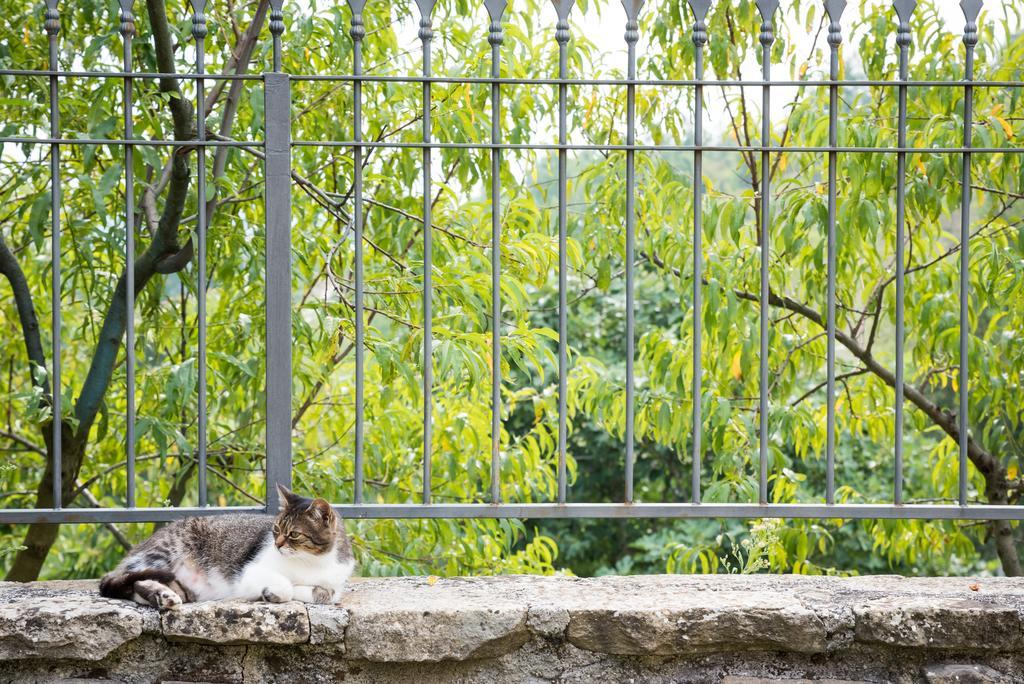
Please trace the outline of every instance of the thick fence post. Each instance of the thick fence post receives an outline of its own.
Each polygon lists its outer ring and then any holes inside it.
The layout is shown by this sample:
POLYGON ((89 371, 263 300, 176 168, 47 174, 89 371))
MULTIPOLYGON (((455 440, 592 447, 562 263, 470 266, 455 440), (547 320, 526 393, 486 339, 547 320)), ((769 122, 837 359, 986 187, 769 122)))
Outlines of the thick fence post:
POLYGON ((268 510, 276 511, 279 503, 276 484, 291 485, 291 401, 292 359, 290 228, 291 213, 290 104, 290 83, 288 74, 267 72, 264 76, 266 159, 265 163, 266 191, 266 347, 266 493, 268 510))

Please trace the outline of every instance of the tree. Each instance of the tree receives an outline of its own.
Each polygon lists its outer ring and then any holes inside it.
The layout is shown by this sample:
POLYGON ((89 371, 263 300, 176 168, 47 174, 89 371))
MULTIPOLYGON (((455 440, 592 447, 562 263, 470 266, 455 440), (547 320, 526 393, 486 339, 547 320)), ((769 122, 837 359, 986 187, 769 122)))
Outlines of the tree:
MULTIPOLYGON (((124 156, 118 145, 62 147, 65 349, 64 500, 118 504, 124 489, 124 156)), ((137 147, 137 259, 139 503, 195 503, 196 383, 195 148, 137 147)), ((343 502, 351 493, 353 348, 352 154, 346 147, 308 145, 294 148, 295 444, 297 486, 343 502)), ((374 147, 364 151, 367 309, 366 480, 370 500, 415 501, 421 488, 422 207, 419 150, 374 147)), ((435 500, 484 501, 489 488, 490 218, 488 150, 445 148, 434 154, 435 500)), ((208 396, 211 490, 219 504, 262 499, 263 175, 256 146, 209 150, 208 396)), ((555 493, 557 225, 551 152, 508 150, 502 170, 503 426, 502 495, 513 501, 551 500, 555 493)), ((839 194, 840 494, 845 501, 889 500, 892 434, 892 346, 895 159, 890 154, 841 154, 839 194)), ((692 173, 688 153, 637 153, 638 331, 636 436, 641 499, 683 498, 689 465, 690 426, 692 173)), ((705 501, 748 500, 756 495, 758 279, 760 161, 754 153, 707 155, 705 221, 705 501)), ((823 489, 824 413, 824 168, 821 156, 789 151, 772 159, 771 497, 776 501, 820 501, 823 489)), ((1023 353, 1012 332, 1020 328, 1023 176, 1018 154, 975 155, 971 286, 971 497, 995 503, 1018 503, 1023 353)), ((613 474, 623 432, 623 154, 606 151, 571 155, 570 283, 572 304, 570 395, 574 496, 613 474)), ((959 156, 920 153, 908 161, 907 498, 949 498, 956 490, 956 271, 959 156)), ((1 173, 0 266, 14 297, 3 301, 8 392, 4 439, 13 459, 1 476, 9 504, 49 506, 51 451, 46 317, 48 145, 5 148, 1 173)), ((1006 574, 1020 574, 1011 524, 797 521, 771 532, 763 547, 773 569, 877 568, 843 550, 867 544, 896 568, 971 569, 996 553, 1006 574), (938 548, 951 551, 947 558, 922 561, 938 548)), ((366 572, 552 572, 556 549, 585 541, 555 524, 538 529, 513 521, 360 521, 355 538, 366 572)), ((41 572, 96 574, 138 529, 107 536, 73 526, 55 554, 56 526, 28 528, 7 577, 30 580, 41 572)), ((352 59, 347 10, 315 7, 286 15, 284 70, 293 73, 348 73, 352 59)), ((256 73, 268 63, 265 0, 241 5, 212 3, 206 46, 210 73, 256 73)), ((183 73, 192 67, 190 11, 184 2, 145 1, 134 53, 139 70, 183 73)), ((121 42, 113 6, 77 2, 62 16, 62 66, 117 70, 121 42)), ((622 540, 643 547, 650 566, 716 569, 730 542, 715 543, 716 524, 676 523, 650 531, 638 522, 622 540)), ((435 10, 434 73, 483 76, 490 70, 485 21, 462 2, 435 10)), ((642 73, 655 78, 688 78, 693 56, 684 2, 641 13, 642 73)), ((196 126, 192 80, 138 81, 135 132, 141 138, 191 140, 196 126)), ((295 81, 292 134, 299 141, 350 138, 351 90, 344 82, 295 81)), ((827 60, 822 11, 816 2, 788 5, 772 52, 776 71, 818 79, 827 60), (800 25, 819 41, 797 41, 783 29, 800 25)), ((85 137, 119 137, 119 80, 68 79, 61 93, 62 128, 85 137)), ((556 74, 555 28, 534 22, 539 2, 512 9, 505 30, 502 74, 522 78, 556 74)), ((385 82, 364 85, 365 137, 376 142, 419 140, 420 85, 385 82)), ((718 3, 709 18, 710 45, 708 78, 736 78, 757 46, 757 10, 744 3, 718 3)), ((894 145, 895 91, 889 87, 844 87, 839 144, 879 147, 894 145)), ((211 139, 258 140, 263 126, 259 82, 210 80, 206 124, 211 139)), ((434 84, 434 133, 442 141, 487 141, 490 129, 487 85, 434 84)), ((878 2, 847 30, 843 68, 871 79, 894 77, 894 19, 878 2)), ((364 57, 367 73, 418 73, 398 18, 416 15, 408 3, 368 5, 364 57)), ((921 148, 959 146, 961 90, 915 87, 911 96, 910 143, 921 148)), ((580 86, 568 111, 577 142, 622 143, 625 91, 580 86)), ((686 140, 692 120, 691 90, 638 88, 638 137, 656 143, 686 140)), ((507 142, 546 142, 557 105, 552 89, 505 86, 501 129, 507 142)), ((915 13, 911 79, 955 80, 959 36, 940 31, 935 10, 925 4, 915 13)), ((772 129, 779 145, 816 146, 827 144, 826 90, 801 87, 772 129)), ((976 145, 1013 147, 1020 117, 1016 89, 978 88, 976 92, 976 145)), ((1009 32, 1014 20, 991 16, 983 24, 977 67, 979 79, 1017 78, 1024 41, 1009 32)), ((44 80, 5 77, 5 135, 36 135, 48 124, 44 80)), ((5 35, 25 35, 0 51, 5 68, 46 67, 41 9, 10 6, 5 35)), ((743 144, 755 139, 760 116, 742 91, 724 90, 712 100, 729 120, 722 133, 743 144)), ((570 72, 621 76, 624 63, 604 55, 587 32, 574 25, 570 72)))

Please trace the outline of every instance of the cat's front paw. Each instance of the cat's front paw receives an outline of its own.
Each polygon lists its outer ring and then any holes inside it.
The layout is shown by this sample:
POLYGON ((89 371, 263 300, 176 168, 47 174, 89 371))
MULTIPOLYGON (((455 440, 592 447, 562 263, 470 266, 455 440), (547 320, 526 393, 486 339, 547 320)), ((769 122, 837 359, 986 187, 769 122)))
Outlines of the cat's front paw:
POLYGON ((280 587, 268 587, 263 588, 261 596, 264 601, 272 603, 283 603, 292 600, 292 591, 290 588, 280 587))
POLYGON ((180 596, 175 592, 169 588, 161 591, 154 595, 154 599, 157 604, 156 607, 161 611, 175 609, 181 606, 183 602, 180 596))
POLYGON ((183 601, 181 596, 169 587, 155 580, 142 580, 135 583, 135 588, 136 596, 142 596, 153 607, 160 611, 164 611, 174 609, 180 606, 183 601))
POLYGON ((323 604, 332 603, 334 594, 333 590, 320 586, 314 586, 312 589, 312 596, 315 604, 323 604))

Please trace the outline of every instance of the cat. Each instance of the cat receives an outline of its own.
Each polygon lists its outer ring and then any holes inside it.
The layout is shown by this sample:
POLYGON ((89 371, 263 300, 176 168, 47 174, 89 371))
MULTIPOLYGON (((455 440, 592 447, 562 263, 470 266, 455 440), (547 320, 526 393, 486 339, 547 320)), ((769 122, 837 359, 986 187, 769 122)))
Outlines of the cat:
POLYGON ((351 545, 342 520, 324 499, 302 497, 279 485, 282 509, 278 515, 242 514, 187 518, 161 528, 148 539, 132 548, 115 569, 102 578, 99 588, 101 596, 130 600, 162 610, 174 609, 184 603, 234 598, 278 603, 295 600, 311 603, 333 603, 339 601, 341 589, 355 568, 351 545))

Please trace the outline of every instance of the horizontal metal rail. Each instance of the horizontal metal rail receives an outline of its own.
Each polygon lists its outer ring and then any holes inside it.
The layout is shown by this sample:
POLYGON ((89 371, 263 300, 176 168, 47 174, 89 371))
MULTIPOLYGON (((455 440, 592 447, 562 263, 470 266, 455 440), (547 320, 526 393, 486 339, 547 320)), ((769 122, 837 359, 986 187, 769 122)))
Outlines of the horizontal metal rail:
MULTIPOLYGON (((1004 80, 971 81, 965 80, 919 80, 855 79, 844 80, 836 79, 737 79, 733 80, 713 79, 620 79, 479 77, 454 77, 438 76, 351 74, 289 74, 290 81, 307 82, 319 81, 342 82, 354 82, 465 84, 598 86, 677 87, 712 86, 759 88, 766 85, 773 87, 916 87, 944 87, 961 89, 968 83, 975 88, 1024 88, 1024 81, 1004 80)), ((152 72, 34 70, 26 69, 0 69, 0 76, 79 78, 104 78, 148 80, 171 78, 186 80, 233 81, 263 81, 264 74, 202 74, 186 72, 174 73, 152 72)))
MULTIPOLYGON (((586 151, 713 152, 823 153, 828 152, 882 154, 897 153, 920 154, 1024 154, 1024 147, 861 147, 839 146, 709 145, 616 144, 447 142, 405 142, 334 140, 292 140, 293 147, 320 147, 442 149, 493 149, 552 151, 586 151)), ((54 138, 33 138, 0 136, 0 143, 32 144, 148 146, 164 146, 188 148, 213 147, 263 147, 265 143, 261 141, 214 140, 196 141, 130 139, 54 138)))
MULTIPOLYGON (((463 503, 442 504, 403 503, 399 504, 340 504, 333 507, 341 516, 350 519, 391 519, 519 518, 524 519, 557 518, 617 518, 678 519, 711 518, 753 519, 768 518, 803 519, 893 519, 1024 520, 1024 507, 1005 505, 907 504, 898 506, 889 504, 811 504, 703 503, 528 503, 463 503)), ((211 507, 142 508, 0 509, 0 524, 22 524, 44 522, 92 523, 117 522, 166 522, 186 517, 241 513, 264 513, 265 507, 211 507)))
POLYGON ((142 146, 165 146, 185 148, 224 147, 264 147, 264 141, 212 140, 170 140, 135 138, 128 139, 78 138, 45 137, 33 138, 7 136, 1 136, 0 143, 25 144, 93 145, 142 146))

